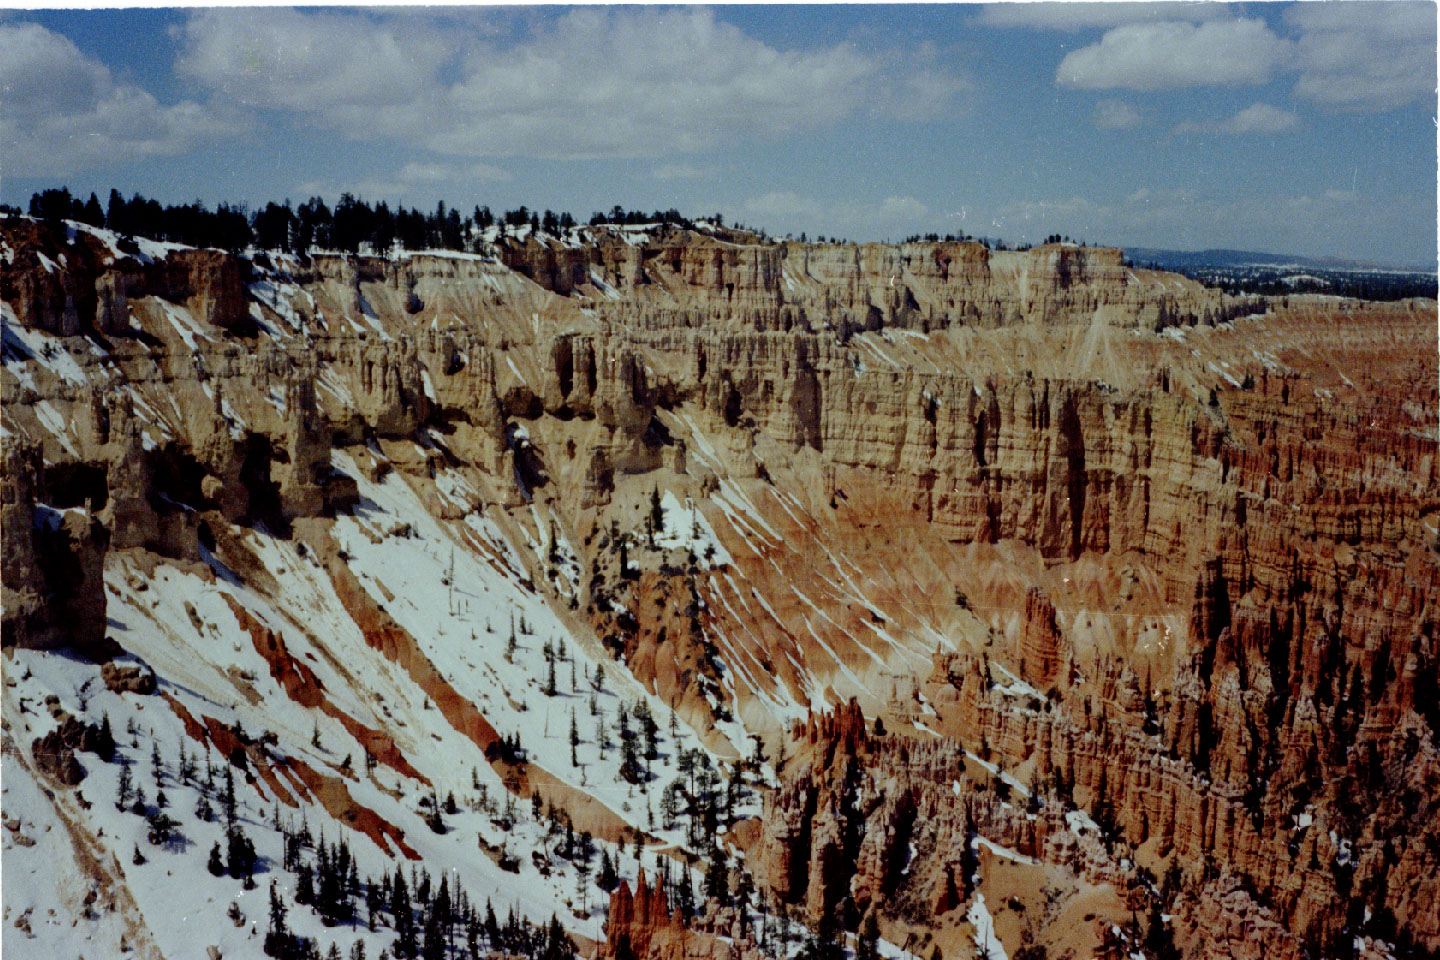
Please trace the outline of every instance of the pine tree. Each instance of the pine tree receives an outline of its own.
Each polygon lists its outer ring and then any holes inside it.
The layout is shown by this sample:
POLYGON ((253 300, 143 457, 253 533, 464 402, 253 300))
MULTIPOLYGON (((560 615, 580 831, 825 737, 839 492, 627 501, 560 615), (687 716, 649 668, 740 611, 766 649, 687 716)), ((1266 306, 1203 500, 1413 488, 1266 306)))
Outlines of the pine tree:
POLYGON ((577 752, 580 739, 575 712, 572 707, 570 722, 569 741, 571 749, 571 754, 572 766, 578 767, 578 756, 577 752))
POLYGON ((614 863, 609 856, 608 851, 602 850, 600 865, 596 879, 597 886, 606 893, 613 891, 619 882, 614 863))
POLYGON ((394 919, 397 938, 394 951, 398 957, 410 958, 415 956, 418 950, 417 934, 409 896, 402 872, 398 868, 392 894, 391 909, 394 919))
POLYGON ((373 932, 376 928, 377 917, 383 908, 382 886, 367 879, 365 886, 365 898, 367 917, 367 929, 373 932))
POLYGON ((555 697, 558 693, 556 682, 555 659, 552 657, 547 658, 547 680, 544 689, 544 694, 548 697, 555 697))
POLYGON ((500 928, 490 900, 487 898, 484 926, 487 941, 492 951, 498 949, 498 943, 500 935, 500 928))
MULTIPOLYGON (((276 881, 272 879, 269 890, 269 931, 266 942, 266 952, 272 955, 277 955, 269 948, 273 939, 278 944, 283 941, 288 948, 288 929, 286 925, 287 909, 279 893, 276 881)), ((215 851, 218 853, 218 844, 215 851)))
POLYGON ((974 876, 979 867, 978 859, 975 849, 976 829, 968 811, 964 821, 963 844, 961 852, 960 865, 962 876, 962 885, 961 898, 962 902, 969 900, 974 888, 974 876))
POLYGON ((716 844, 712 851, 712 856, 707 868, 705 878, 705 895, 708 900, 712 900, 721 906, 729 906, 728 865, 727 858, 722 846, 716 844))
POLYGON ((440 926, 433 914, 425 923, 423 942, 421 954, 422 960, 444 960, 445 952, 445 942, 440 930, 440 926))
POLYGON ((448 879, 443 875, 430 912, 433 922, 438 925, 442 943, 446 948, 450 944, 451 927, 454 920, 454 912, 448 886, 448 879))
POLYGON ((565 960, 574 956, 574 945, 559 923, 558 918, 552 915, 552 919, 547 928, 543 949, 540 955, 541 960, 565 960))
POLYGON ((121 811, 129 804, 133 787, 133 782, 129 763, 122 762, 122 766, 119 779, 116 808, 121 811))
POLYGON ((652 761, 658 758, 658 735, 659 729, 648 706, 644 701, 640 701, 636 708, 636 716, 641 725, 645 743, 645 757, 647 761, 652 761))
POLYGON ((693 889, 689 877, 688 871, 682 870, 676 884, 674 900, 674 906, 687 921, 695 915, 695 902, 693 889))
POLYGON ((217 877, 224 875, 226 871, 225 865, 222 858, 220 843, 214 843, 210 852, 207 867, 210 874, 217 877))
POLYGON ((231 877, 243 879, 245 889, 252 889, 254 885, 252 876, 257 857, 252 843, 244 833, 237 828, 227 829, 227 867, 231 877))
POLYGON ((654 486, 650 499, 649 525, 651 546, 654 547, 654 536, 664 530, 664 516, 661 496, 658 491, 658 486, 654 486))
POLYGON ((229 765, 226 765, 221 797, 222 807, 227 827, 233 827, 236 820, 236 800, 234 779, 232 769, 229 765))
POLYGON ((103 714, 95 748, 96 754, 107 763, 113 760, 115 748, 115 743, 107 711, 103 714))
POLYGON ((855 960, 879 960, 878 944, 880 937, 876 910, 872 908, 866 915, 859 932, 855 954, 855 960))
POLYGON ((215 819, 215 810, 210 809, 210 797, 207 797, 205 793, 200 793, 200 798, 194 806, 194 814, 204 823, 208 823, 215 819))

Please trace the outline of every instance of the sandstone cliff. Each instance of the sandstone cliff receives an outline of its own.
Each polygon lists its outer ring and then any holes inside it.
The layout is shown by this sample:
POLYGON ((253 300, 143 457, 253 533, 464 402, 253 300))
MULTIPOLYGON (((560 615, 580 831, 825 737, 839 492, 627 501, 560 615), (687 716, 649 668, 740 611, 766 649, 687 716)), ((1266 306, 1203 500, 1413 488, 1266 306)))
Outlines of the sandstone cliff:
MULTIPOLYGON (((494 761, 498 704, 397 609, 405 598, 346 567, 365 541, 343 539, 337 527, 386 514, 373 498, 393 479, 424 508, 426 530, 363 527, 370 539, 426 537, 499 576, 588 652, 675 711, 717 757, 784 756, 744 856, 760 887, 811 924, 835 915, 852 931, 873 911, 891 936, 966 944, 977 890, 1030 905, 995 921, 1004 935, 1067 950, 1120 948, 1127 914, 1160 905, 1187 953, 1300 956, 1362 935, 1440 949, 1435 913, 1440 551, 1432 302, 1238 301, 1176 277, 1127 268, 1119 251, 1058 245, 996 253, 974 244, 780 245, 675 231, 501 243, 490 256, 237 258, 146 243, 127 253, 102 234, 5 218, 4 502, 6 647, 68 647, 97 658, 143 640, 106 623, 107 597, 127 599, 146 568, 241 584, 263 599, 296 590, 334 622, 310 631, 301 613, 260 612, 253 643, 290 698, 336 722, 394 771, 414 771, 404 738, 333 690, 313 698, 287 645, 316 644, 315 663, 345 663, 324 644, 348 642, 415 683, 467 745, 494 761), (1048 908, 1035 897, 1050 866, 1074 881, 1048 908), (269 542, 304 546, 303 558, 272 569, 269 542)), ((713 911, 689 926, 626 885, 611 904, 610 955, 697 956, 728 941, 739 954, 767 952, 734 916, 713 911)), ((570 784, 497 760, 508 790, 542 790, 622 838, 626 817, 570 784)), ((476 607, 471 638, 505 632, 501 607, 476 607)), ((211 642, 198 614, 175 644, 211 642)))

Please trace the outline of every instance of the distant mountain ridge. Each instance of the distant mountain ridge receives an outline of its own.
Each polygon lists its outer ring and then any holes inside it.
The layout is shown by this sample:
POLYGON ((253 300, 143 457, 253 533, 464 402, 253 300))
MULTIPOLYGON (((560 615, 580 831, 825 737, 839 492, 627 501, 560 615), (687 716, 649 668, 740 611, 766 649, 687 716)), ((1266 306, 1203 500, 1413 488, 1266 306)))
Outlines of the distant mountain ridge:
POLYGON ((1163 269, 1172 270, 1204 268, 1234 268, 1257 267, 1288 268, 1345 272, 1384 272, 1434 274, 1435 268, 1417 264, 1401 265, 1328 257, 1317 257, 1228 249, 1208 249, 1197 251, 1185 251, 1155 248, 1127 247, 1125 251, 1128 258, 1134 262, 1153 263, 1163 269))

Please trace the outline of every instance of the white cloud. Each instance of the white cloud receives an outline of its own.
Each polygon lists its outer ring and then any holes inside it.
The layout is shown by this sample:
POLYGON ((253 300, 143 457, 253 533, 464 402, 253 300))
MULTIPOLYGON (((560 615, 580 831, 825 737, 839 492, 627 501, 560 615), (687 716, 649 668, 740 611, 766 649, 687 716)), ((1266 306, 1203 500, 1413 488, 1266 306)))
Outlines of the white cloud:
POLYGON ((1297 63, 1301 72, 1294 89, 1297 95, 1337 109, 1364 110, 1388 110, 1418 100, 1434 102, 1436 86, 1436 20, 1434 4, 1405 2, 1331 3, 1300 3, 1286 9, 1286 23, 1299 30, 1297 63))
POLYGON ((493 165, 482 163, 477 163, 466 168, 465 178, 474 181, 498 182, 510 179, 511 175, 508 171, 493 165))
POLYGON ((1197 24, 1170 21, 1120 26, 1106 32, 1099 42, 1067 54, 1056 71, 1057 84, 1087 89, 1115 89, 1152 90, 1172 87, 1220 84, 1258 84, 1267 82, 1289 53, 1289 43, 1275 35, 1261 19, 1241 19, 1197 24))
POLYGON ((888 196, 877 202, 853 201, 823 202, 788 191, 775 191, 749 199, 743 206, 746 216, 772 232, 799 232, 803 230, 831 234, 840 234, 864 240, 875 239, 887 235, 894 237, 938 229, 927 205, 913 196, 888 196))
POLYGON ((1093 121, 1096 127, 1110 130, 1129 129, 1140 125, 1143 119, 1139 110, 1131 104, 1122 100, 1107 99, 1097 102, 1093 121))
POLYGON ((919 220, 927 215, 929 211, 927 206, 923 203, 910 196, 900 197, 886 197, 876 212, 876 220, 882 224, 902 223, 919 220))
POLYGON ((658 164, 651 173, 656 180, 693 180, 704 179, 713 175, 713 171, 684 162, 658 164))
POLYGON ((1262 103, 1256 103, 1221 121, 1211 122, 1184 122, 1175 127, 1175 132, 1183 134, 1203 133, 1273 135, 1298 130, 1300 126, 1300 119, 1295 113, 1262 103))
POLYGON ((451 164, 429 162, 411 161, 404 164, 395 177, 400 183, 413 185, 426 184, 450 184, 471 181, 484 181, 491 182, 507 180, 511 177, 508 172, 496 166, 480 163, 461 168, 451 164))
MULTIPOLYGON (((983 218, 992 221, 994 233, 1010 241, 1035 242, 1054 232, 1105 245, 1198 249, 1217 247, 1315 255, 1349 256, 1374 259, 1378 240, 1395 234, 1396 224, 1409 224, 1416 218, 1413 206, 1394 198, 1367 198, 1331 189, 1320 194, 1236 195, 1211 196, 1180 187, 1158 186, 1137 188, 1120 202, 1080 197, 1027 201, 1002 206, 983 218)), ((1424 254, 1389 255, 1398 262, 1413 262, 1424 254)))
POLYGON ((1071 4, 996 4, 980 16, 981 22, 1055 29, 1116 24, 1097 42, 1066 54, 1056 72, 1056 84, 1085 89, 1154 90, 1184 86, 1264 84, 1283 72, 1298 74, 1293 91, 1297 96, 1338 110, 1383 111, 1436 97, 1436 21, 1434 4, 1388 0, 1369 2, 1311 2, 1291 4, 1283 14, 1289 37, 1280 37, 1261 19, 1227 19, 1198 23, 1180 22, 1194 12, 1188 5, 1071 4))
POLYGON ((0 24, 0 125, 0 144, 4 144, 6 172, 16 175, 63 175, 79 170, 178 153, 233 132, 196 103, 188 101, 166 106, 141 88, 115 81, 106 66, 85 56, 69 39, 33 23, 0 24))
POLYGON ((790 191, 775 191, 746 201, 743 208, 750 216, 783 220, 797 219, 812 220, 821 216, 825 209, 815 201, 801 197, 790 191))
POLYGON ((1131 193, 1125 198, 1127 203, 1136 204, 1148 204, 1173 203, 1188 200, 1192 195, 1191 191, 1175 188, 1162 188, 1140 187, 1131 193))
POLYGON ((449 182, 455 179, 455 171, 446 164, 426 163, 412 161, 406 163, 397 174, 398 179, 403 182, 416 183, 438 183, 449 182))
POLYGON ((1292 131, 1298 129, 1300 125, 1298 116, 1292 112, 1262 103, 1256 103, 1249 107, 1241 110, 1221 124, 1221 132, 1241 134, 1272 134, 1292 131))
POLYGON ((465 164, 412 160, 390 175, 341 182, 330 178, 310 179, 299 184, 293 192, 302 196, 318 195, 332 201, 347 192, 368 200, 402 201, 406 203, 429 202, 451 192, 455 187, 481 182, 497 182, 511 179, 510 172, 486 163, 465 164))
POLYGON ((358 136, 391 135, 419 131, 435 120, 433 104, 442 65, 454 55, 453 44, 418 17, 402 16, 378 22, 366 14, 320 12, 302 13, 293 10, 217 8, 192 14, 180 31, 184 47, 175 67, 179 75, 210 89, 217 100, 251 108, 291 112, 358 136))
POLYGON ((217 10, 195 15, 185 27, 181 73, 212 89, 217 98, 318 122, 351 139, 395 138, 442 153, 478 157, 523 156, 576 159, 658 156, 691 153, 750 138, 774 138, 827 127, 865 113, 921 120, 947 108, 965 84, 921 51, 905 61, 863 53, 847 43, 803 50, 779 50, 702 10, 582 8, 536 26, 520 43, 501 47, 480 32, 460 27, 439 32, 424 16, 217 10))
POLYGON ((1070 32, 1095 28, 1108 28, 1135 22, 1163 20, 1190 20, 1201 21, 1228 16, 1230 11, 1226 4, 1216 3, 1060 2, 998 2, 986 5, 977 18, 977 22, 985 26, 1056 30, 1070 32))

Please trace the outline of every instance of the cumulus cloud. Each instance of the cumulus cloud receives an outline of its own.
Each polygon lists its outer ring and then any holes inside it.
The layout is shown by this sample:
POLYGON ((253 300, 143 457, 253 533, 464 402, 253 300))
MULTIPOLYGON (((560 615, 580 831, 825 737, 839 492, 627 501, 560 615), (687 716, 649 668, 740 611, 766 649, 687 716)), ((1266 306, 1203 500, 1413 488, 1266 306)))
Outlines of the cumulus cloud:
POLYGON ((1151 90, 1186 86, 1266 83, 1289 55, 1289 42, 1275 35, 1262 19, 1240 19, 1196 24, 1172 21, 1124 25, 1107 31, 1099 42, 1068 53, 1057 68, 1056 83, 1086 89, 1114 89, 1151 90))
MULTIPOLYGON (((999 207, 993 213, 994 230, 1008 240, 1034 242, 1054 232, 1107 244, 1178 249, 1229 248, 1303 254, 1374 258, 1378 238, 1395 235, 1397 224, 1412 224, 1417 212, 1403 200, 1378 198, 1368 200, 1348 192, 1331 190, 1320 194, 1210 195, 1174 185, 1137 188, 1126 197, 1109 200, 1074 196, 1029 200, 999 207)), ((1412 252, 1390 254, 1398 263, 1416 259, 1412 252)))
POLYGON ((332 201, 348 192, 367 199, 399 200, 412 203, 425 202, 442 197, 456 188, 480 182, 497 182, 511 179, 511 174, 504 169, 485 163, 472 164, 413 160, 405 163, 393 174, 341 181, 330 178, 309 179, 297 185, 294 192, 302 196, 317 195, 332 201))
POLYGON ((919 220, 927 215, 929 211, 927 205, 910 196, 898 197, 892 196, 884 199, 877 211, 876 220, 883 224, 900 223, 919 220))
POLYGON ((1300 73, 1294 89, 1297 95, 1333 108, 1353 110, 1388 110, 1418 100, 1434 100, 1436 85, 1436 24, 1434 5, 1409 2, 1371 2, 1362 4, 1342 3, 1300 3, 1286 9, 1286 23, 1299 30, 1297 61, 1300 73))
POLYGON ((821 128, 867 112, 920 120, 948 107, 965 83, 927 57, 896 63, 844 44, 797 51, 774 48, 704 10, 581 8, 536 26, 518 43, 501 46, 480 31, 434 30, 424 16, 217 10, 194 15, 185 27, 181 73, 212 90, 217 98, 319 122, 348 138, 402 138, 439 153, 473 156, 525 156, 578 159, 660 156, 702 151, 737 140, 783 136, 821 128))
POLYGON ((925 203, 912 196, 889 196, 877 201, 855 201, 823 202, 788 191, 773 191, 747 200, 744 205, 745 214, 759 225, 774 231, 795 233, 802 230, 839 234, 865 239, 875 239, 888 232, 891 236, 937 229, 930 221, 931 211, 925 203))
POLYGON ((1009 28, 1013 27, 1074 32, 1085 29, 1108 28, 1135 22, 1163 20, 1186 20, 1203 21, 1228 15, 1227 5, 1218 3, 1045 2, 1008 2, 987 4, 975 21, 986 26, 1009 28))
POLYGON ((435 119, 432 103, 442 65, 454 55, 452 43, 418 17, 402 16, 377 23, 367 14, 321 12, 303 13, 294 10, 216 8, 192 14, 180 31, 183 47, 175 69, 180 76, 210 90, 214 99, 245 107, 294 113, 333 128, 384 135, 419 130, 435 119))
POLYGON ((1176 132, 1184 134, 1198 133, 1244 134, 1271 135, 1299 130, 1300 118, 1292 112, 1263 103, 1256 103, 1221 121, 1205 122, 1186 122, 1176 126, 1176 132))
POLYGON ((664 181, 671 180, 697 180, 709 177, 714 174, 710 169, 683 162, 658 164, 652 171, 652 175, 655 179, 664 181))
POLYGON ((97 166, 180 153, 197 145, 224 136, 228 128, 191 100, 165 106, 143 89, 116 81, 104 65, 87 57, 67 38, 31 23, 0 23, 0 98, 5 104, 0 116, 0 143, 4 144, 7 171, 13 175, 61 175, 97 166))
POLYGON ((479 163, 463 167, 445 163, 411 161, 404 164, 396 176, 399 181, 406 184, 436 184, 481 181, 492 182, 510 179, 510 173, 500 168, 489 164, 479 163))
POLYGON ((1322 106, 1340 110, 1381 111, 1435 98, 1436 24, 1433 5, 1391 0, 1368 2, 1319 2, 1291 4, 1283 16, 1287 36, 1281 37, 1261 19, 1222 19, 1205 22, 1182 22, 1194 9, 1180 4, 1145 5, 1132 9, 1124 3, 1094 5, 1115 10, 1089 10, 1089 4, 998 4, 981 15, 981 21, 1052 29, 1110 26, 1099 41, 1066 54, 1056 71, 1057 84, 1084 89, 1154 90, 1186 86, 1264 84, 1278 75, 1296 74, 1294 94, 1322 106), (1078 7, 1073 14, 1059 8, 1078 7))
POLYGON ((1221 132, 1241 134, 1272 134, 1292 131, 1298 129, 1300 125, 1298 116, 1292 112, 1262 103, 1257 103, 1238 112, 1220 125, 1221 132))
POLYGON ((810 220, 817 218, 824 212, 824 208, 814 200, 803 198, 791 191, 773 191, 746 201, 743 207, 750 216, 780 220, 789 220, 795 218, 810 220))
POLYGON ((1139 110, 1128 102, 1112 99, 1107 99, 1097 102, 1093 122, 1097 128, 1110 130, 1129 129, 1140 125, 1143 119, 1139 110))

